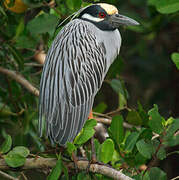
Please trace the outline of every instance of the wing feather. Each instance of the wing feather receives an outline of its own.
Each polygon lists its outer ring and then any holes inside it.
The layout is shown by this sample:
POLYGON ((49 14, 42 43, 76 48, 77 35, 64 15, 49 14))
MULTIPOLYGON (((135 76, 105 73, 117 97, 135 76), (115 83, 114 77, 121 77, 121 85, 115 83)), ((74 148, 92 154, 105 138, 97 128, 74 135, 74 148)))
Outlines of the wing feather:
POLYGON ((106 60, 105 56, 102 52, 102 49, 94 34, 90 30, 89 23, 85 23, 81 20, 74 20, 69 23, 60 31, 48 52, 41 79, 40 88, 39 113, 39 130, 41 135, 45 118, 47 135, 52 143, 58 143, 61 145, 65 145, 67 141, 72 141, 79 132, 87 119, 93 104, 94 98, 102 83, 105 74, 103 65, 106 64, 106 60))

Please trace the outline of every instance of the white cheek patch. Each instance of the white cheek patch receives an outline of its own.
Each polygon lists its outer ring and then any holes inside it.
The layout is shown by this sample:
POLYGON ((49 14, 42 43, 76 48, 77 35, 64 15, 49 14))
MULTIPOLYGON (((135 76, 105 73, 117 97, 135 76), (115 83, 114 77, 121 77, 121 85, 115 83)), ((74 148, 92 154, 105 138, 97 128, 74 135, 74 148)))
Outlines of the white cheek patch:
POLYGON ((89 14, 85 13, 86 14, 82 15, 82 18, 90 20, 95 22, 99 22, 104 20, 105 19, 101 18, 94 17, 89 14))

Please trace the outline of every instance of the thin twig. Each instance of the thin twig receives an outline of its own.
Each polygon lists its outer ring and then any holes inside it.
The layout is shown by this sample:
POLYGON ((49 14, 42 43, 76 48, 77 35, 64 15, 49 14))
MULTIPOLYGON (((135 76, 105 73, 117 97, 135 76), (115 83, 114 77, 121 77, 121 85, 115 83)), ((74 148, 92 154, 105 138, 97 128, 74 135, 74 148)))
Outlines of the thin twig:
POLYGON ((39 67, 43 67, 43 64, 33 63, 24 63, 25 66, 30 66, 39 67))
POLYGON ((10 70, 0 67, 0 73, 2 73, 9 76, 10 77, 18 82, 29 91, 33 94, 37 96, 39 96, 39 90, 36 88, 28 81, 20 74, 14 71, 10 70))
POLYGON ((104 115, 110 116, 108 115, 112 115, 116 113, 122 111, 120 110, 122 109, 118 108, 115 110, 107 113, 104 115))
POLYGON ((110 119, 111 119, 111 117, 105 114, 100 113, 96 112, 92 112, 94 113, 92 114, 100 117, 104 117, 110 119))
POLYGON ((114 114, 118 113, 123 110, 125 109, 129 111, 131 111, 131 109, 126 106, 122 109, 118 108, 117 109, 107 113, 105 115, 109 116, 113 116, 114 114))
POLYGON ((0 176, 10 180, 18 180, 18 179, 13 177, 6 173, 2 171, 0 171, 0 176))
POLYGON ((22 176, 24 180, 28 180, 24 173, 22 172, 21 171, 21 176, 22 176))
POLYGON ((175 180, 179 179, 179 176, 175 177, 170 180, 175 180))
MULTIPOLYGON (((97 164, 91 164, 89 168, 89 171, 95 173, 99 173, 106 176, 110 177, 114 179, 121 180, 131 180, 133 179, 129 177, 122 173, 122 172, 115 169, 114 168, 103 165, 100 165, 96 163, 97 164)), ((37 159, 31 158, 27 158, 25 163, 24 166, 21 167, 20 170, 33 169, 38 169, 51 168, 55 166, 57 161, 57 159, 53 158, 46 158, 38 157, 37 159)), ((81 161, 77 161, 77 165, 79 170, 86 170, 89 164, 89 161, 79 160, 81 161)), ((5 163, 4 159, 0 159, 0 169, 3 170, 13 170, 5 163)), ((70 169, 75 169, 75 166, 73 162, 64 162, 64 165, 70 169)))

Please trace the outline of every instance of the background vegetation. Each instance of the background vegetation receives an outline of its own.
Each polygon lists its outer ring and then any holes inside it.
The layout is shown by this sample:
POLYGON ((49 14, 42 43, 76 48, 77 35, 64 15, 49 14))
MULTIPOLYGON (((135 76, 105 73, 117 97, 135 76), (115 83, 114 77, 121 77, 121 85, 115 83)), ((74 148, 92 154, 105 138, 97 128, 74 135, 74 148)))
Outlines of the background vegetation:
MULTIPOLYGON (((177 146, 179 142, 178 127, 179 129, 179 119, 177 119, 179 112, 179 74, 177 68, 179 68, 179 21, 179 0, 110 0, 106 1, 100 1, 114 4, 118 8, 120 13, 136 19, 142 25, 135 27, 120 27, 123 42, 119 56, 111 67, 102 88, 96 98, 94 106, 94 111, 104 115, 107 118, 113 117, 112 123, 108 123, 105 127, 110 137, 101 141, 95 140, 95 146, 98 160, 109 164, 116 169, 123 169, 123 173, 136 179, 168 179, 173 178, 179 175, 177 169, 177 146), (130 129, 123 128, 123 121, 133 125, 130 129), (140 165, 144 165, 143 170, 140 165)), ((0 144, 2 144, 0 150, 0 159, 5 159, 6 163, 11 167, 18 167, 24 164, 26 157, 33 156, 38 154, 44 157, 55 157, 55 149, 51 147, 47 139, 40 139, 38 135, 37 123, 38 119, 38 98, 23 85, 16 77, 20 77, 20 80, 25 79, 38 89, 43 63, 44 57, 54 37, 54 31, 58 22, 61 21, 81 7, 85 6, 90 3, 79 0, 58 0, 54 1, 38 0, 20 0, 1 0, 0 5, 0 144)), ((74 144, 69 144, 67 155, 71 154, 71 151, 82 145, 86 151, 86 155, 89 159, 91 153, 89 144, 87 141, 94 133, 92 128, 97 122, 91 119, 76 140, 74 144)), ((40 172, 30 170, 21 172, 16 169, 16 171, 4 171, 14 177, 33 179, 44 179, 50 171, 46 169, 40 172)), ((77 173, 69 171, 72 175, 73 179, 110 179, 98 174, 92 174, 83 172, 77 173)), ((61 159, 60 157, 57 166, 64 171, 61 175, 61 178, 68 178, 66 171, 61 166, 61 159)), ((52 173, 49 178, 53 179, 60 175, 52 173)))

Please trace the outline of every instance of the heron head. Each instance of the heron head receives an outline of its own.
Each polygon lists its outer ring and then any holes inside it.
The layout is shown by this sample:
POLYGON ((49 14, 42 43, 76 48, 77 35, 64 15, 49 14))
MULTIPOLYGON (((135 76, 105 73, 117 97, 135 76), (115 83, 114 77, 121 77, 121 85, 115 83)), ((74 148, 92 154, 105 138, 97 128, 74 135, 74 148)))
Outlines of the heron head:
POLYGON ((118 9, 114 6, 110 4, 104 3, 97 3, 99 4, 94 4, 87 7, 83 9, 80 13, 79 18, 84 20, 89 21, 96 25, 98 27, 103 30, 115 30, 117 27, 118 29, 120 25, 138 25, 140 24, 136 21, 126 16, 119 14, 118 9))

